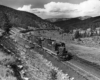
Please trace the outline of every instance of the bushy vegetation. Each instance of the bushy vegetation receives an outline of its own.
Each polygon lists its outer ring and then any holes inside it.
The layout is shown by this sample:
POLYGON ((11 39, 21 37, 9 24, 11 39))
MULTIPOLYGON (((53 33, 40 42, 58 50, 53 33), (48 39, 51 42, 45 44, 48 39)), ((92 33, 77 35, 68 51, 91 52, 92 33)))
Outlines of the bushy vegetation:
POLYGON ((5 51, 0 48, 0 80, 17 80, 15 76, 14 77, 14 73, 12 69, 8 67, 7 66, 7 65, 15 62, 15 60, 13 56, 9 55, 6 53, 5 52, 5 51))

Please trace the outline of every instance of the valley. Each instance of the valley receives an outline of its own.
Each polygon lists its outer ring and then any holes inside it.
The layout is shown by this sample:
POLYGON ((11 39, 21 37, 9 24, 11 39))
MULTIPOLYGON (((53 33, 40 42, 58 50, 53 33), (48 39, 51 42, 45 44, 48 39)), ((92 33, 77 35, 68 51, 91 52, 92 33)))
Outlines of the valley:
POLYGON ((79 18, 68 19, 64 18, 58 19, 50 19, 44 20, 40 18, 34 14, 27 12, 23 11, 19 11, 2 5, 0 5, 0 80, 100 80, 100 76, 99 78, 100 72, 100 38, 99 17, 89 17, 79 18), (69 54, 73 57, 67 61, 62 61, 60 60, 58 54, 57 56, 57 51, 54 50, 53 41, 56 43, 64 43, 67 53, 65 54, 69 54), (47 39, 47 41, 41 44, 40 39, 42 42, 42 39, 45 40, 47 39), (49 43, 48 39, 49 40, 51 41, 49 43))

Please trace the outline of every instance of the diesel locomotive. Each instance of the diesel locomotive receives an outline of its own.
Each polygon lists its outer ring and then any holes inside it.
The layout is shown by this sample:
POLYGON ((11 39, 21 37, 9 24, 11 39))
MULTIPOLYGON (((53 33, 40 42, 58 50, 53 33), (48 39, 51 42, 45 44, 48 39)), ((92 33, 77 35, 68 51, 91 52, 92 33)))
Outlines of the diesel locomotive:
POLYGON ((40 40, 39 44, 40 44, 42 48, 44 47, 54 52, 55 54, 56 56, 57 54, 58 59, 63 61, 68 60, 70 60, 72 57, 71 53, 70 53, 66 50, 66 46, 64 42, 58 42, 55 40, 49 39, 43 38, 45 39, 41 38, 40 38, 39 42, 40 40))

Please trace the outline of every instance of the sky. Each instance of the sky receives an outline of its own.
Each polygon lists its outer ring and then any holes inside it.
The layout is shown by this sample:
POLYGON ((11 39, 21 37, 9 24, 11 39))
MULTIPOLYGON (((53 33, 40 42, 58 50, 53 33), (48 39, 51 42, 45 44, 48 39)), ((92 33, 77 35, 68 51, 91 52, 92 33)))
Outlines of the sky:
POLYGON ((35 14, 40 17, 44 19, 49 18, 73 18, 83 16, 92 16, 90 17, 100 16, 100 0, 0 0, 0 4, 11 7, 15 9, 23 11, 27 11, 35 14))

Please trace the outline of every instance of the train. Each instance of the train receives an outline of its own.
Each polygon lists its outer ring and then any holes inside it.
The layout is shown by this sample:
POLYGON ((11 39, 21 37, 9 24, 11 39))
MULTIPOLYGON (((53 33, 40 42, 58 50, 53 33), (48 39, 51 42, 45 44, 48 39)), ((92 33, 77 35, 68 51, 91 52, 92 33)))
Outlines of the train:
POLYGON ((48 49, 50 51, 52 51, 54 55, 56 55, 59 60, 64 61, 72 59, 72 57, 73 57, 71 53, 70 54, 66 48, 66 46, 64 42, 59 42, 55 40, 44 38, 40 37, 39 39, 38 37, 38 46, 39 44, 41 48, 48 49))
MULTIPOLYGON (((38 36, 31 36, 26 39, 32 42, 32 43, 36 43, 34 44, 39 46, 37 47, 40 47, 42 49, 46 49, 53 52, 53 54, 57 56, 58 59, 64 61, 72 59, 72 57, 73 57, 71 53, 70 54, 66 48, 66 46, 64 42, 60 42, 55 40, 42 37, 38 36)), ((33 48, 34 47, 30 48, 33 49, 33 48)))

